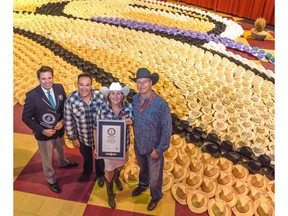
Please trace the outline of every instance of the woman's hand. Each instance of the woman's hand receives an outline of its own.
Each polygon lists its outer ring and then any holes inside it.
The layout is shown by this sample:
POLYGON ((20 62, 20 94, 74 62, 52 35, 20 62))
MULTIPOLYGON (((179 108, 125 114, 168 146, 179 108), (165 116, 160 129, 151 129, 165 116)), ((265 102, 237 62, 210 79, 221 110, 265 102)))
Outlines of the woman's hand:
POLYGON ((131 118, 127 118, 126 120, 125 118, 125 121, 127 125, 131 125, 133 122, 131 118))

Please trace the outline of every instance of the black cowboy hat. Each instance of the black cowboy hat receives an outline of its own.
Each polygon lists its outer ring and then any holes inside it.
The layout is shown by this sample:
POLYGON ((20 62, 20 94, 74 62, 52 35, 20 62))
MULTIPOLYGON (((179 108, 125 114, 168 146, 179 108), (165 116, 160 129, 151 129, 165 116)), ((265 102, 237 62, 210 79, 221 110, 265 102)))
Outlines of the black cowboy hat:
POLYGON ((220 146, 220 149, 225 152, 229 152, 233 151, 233 146, 232 142, 228 141, 229 140, 226 140, 222 141, 222 142, 220 146))
POLYGON ((204 139, 205 141, 214 143, 220 146, 221 142, 219 138, 218 139, 218 135, 214 132, 209 132, 211 133, 208 133, 207 137, 204 139))
POLYGON ((194 134, 198 134, 202 139, 205 139, 207 136, 208 135, 204 132, 202 127, 194 127, 192 131, 194 134))
POLYGON ((225 157, 231 161, 234 163, 232 164, 241 164, 243 163, 243 159, 242 158, 239 154, 240 153, 235 152, 231 151, 233 152, 227 152, 223 154, 223 157, 225 157))
POLYGON ((264 154, 261 154, 258 158, 259 162, 260 162, 262 167, 267 168, 269 169, 271 164, 271 159, 268 155, 264 154))
POLYGON ((185 136, 185 141, 188 143, 192 143, 196 146, 200 147, 203 146, 204 143, 203 140, 200 135, 192 132, 193 133, 187 133, 186 138, 185 136))
POLYGON ((266 177, 270 180, 274 180, 275 178, 275 169, 267 169, 265 173, 266 177))
POLYGON ((257 158, 254 153, 252 149, 250 147, 246 146, 243 146, 236 150, 236 152, 238 152, 243 158, 244 159, 249 160, 253 159, 251 160, 256 160, 257 158))
POLYGON ((261 167, 261 163, 259 161, 255 160, 251 160, 244 162, 243 165, 244 166, 248 169, 251 174, 255 174, 258 173, 264 175, 264 170, 265 172, 264 168, 261 167))
POLYGON ((129 78, 135 82, 138 80, 136 79, 143 78, 148 78, 152 80, 152 85, 156 84, 158 82, 159 78, 159 77, 158 73, 152 73, 146 68, 139 68, 136 73, 136 78, 131 78, 131 77, 129 78))
POLYGON ((218 158, 221 156, 221 151, 218 145, 214 143, 209 143, 205 145, 200 149, 204 152, 210 153, 213 157, 218 158))

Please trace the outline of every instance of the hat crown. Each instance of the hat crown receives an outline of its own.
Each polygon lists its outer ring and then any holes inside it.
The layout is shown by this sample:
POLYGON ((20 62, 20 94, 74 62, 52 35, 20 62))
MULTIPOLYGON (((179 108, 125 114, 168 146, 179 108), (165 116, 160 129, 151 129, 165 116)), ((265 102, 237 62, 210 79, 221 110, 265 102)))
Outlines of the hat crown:
POLYGON ((230 190, 229 188, 223 187, 222 191, 220 193, 220 198, 225 201, 228 202, 232 200, 233 199, 233 195, 230 190))
POLYGON ((176 194, 182 199, 186 199, 187 197, 187 189, 185 185, 182 184, 178 186, 176 190, 176 194))
POLYGON ((211 164, 205 164, 204 173, 206 176, 210 177, 216 175, 218 170, 217 169, 216 167, 211 164))
POLYGON ((188 185, 193 186, 200 182, 201 179, 200 176, 193 172, 190 172, 189 177, 188 176, 187 181, 188 185))
POLYGON ((244 167, 242 165, 238 164, 236 164, 233 168, 232 172, 234 176, 238 178, 242 178, 245 174, 244 171, 244 167))
POLYGON ((109 90, 112 91, 121 91, 122 89, 122 87, 119 82, 112 82, 110 86, 109 85, 109 90))
POLYGON ((225 214, 225 207, 223 203, 221 202, 215 202, 212 207, 212 210, 215 216, 224 216, 225 214))
POLYGON ((191 159, 191 162, 189 168, 190 166, 191 171, 196 172, 200 170, 201 168, 202 167, 200 162, 195 159, 191 159))
POLYGON ((205 201, 204 199, 204 195, 200 194, 202 193, 196 193, 198 194, 194 194, 192 198, 192 202, 193 206, 196 206, 194 207, 199 208, 203 206, 205 201))
POLYGON ((237 208, 239 212, 244 213, 248 212, 250 208, 249 203, 248 197, 247 199, 244 195, 244 197, 240 197, 238 200, 236 204, 236 208, 237 208))
POLYGON ((259 174, 256 174, 252 177, 251 182, 255 187, 262 187, 264 184, 264 178, 263 176, 259 174))
POLYGON ((204 178, 202 184, 201 183, 201 187, 205 193, 206 191, 207 193, 212 191, 214 187, 213 180, 212 180, 208 178, 204 178))

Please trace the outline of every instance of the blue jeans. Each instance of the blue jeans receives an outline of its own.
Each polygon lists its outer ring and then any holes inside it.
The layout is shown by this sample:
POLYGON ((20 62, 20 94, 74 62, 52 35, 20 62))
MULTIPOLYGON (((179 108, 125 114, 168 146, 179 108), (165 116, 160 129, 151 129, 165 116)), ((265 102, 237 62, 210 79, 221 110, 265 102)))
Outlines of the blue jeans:
POLYGON ((150 184, 150 196, 154 199, 161 199, 163 195, 162 190, 162 184, 164 160, 164 157, 162 153, 157 159, 154 159, 150 158, 149 154, 144 154, 142 155, 137 152, 137 148, 134 148, 135 152, 135 155, 137 159, 138 164, 140 168, 139 179, 139 187, 146 188, 148 188, 150 184))

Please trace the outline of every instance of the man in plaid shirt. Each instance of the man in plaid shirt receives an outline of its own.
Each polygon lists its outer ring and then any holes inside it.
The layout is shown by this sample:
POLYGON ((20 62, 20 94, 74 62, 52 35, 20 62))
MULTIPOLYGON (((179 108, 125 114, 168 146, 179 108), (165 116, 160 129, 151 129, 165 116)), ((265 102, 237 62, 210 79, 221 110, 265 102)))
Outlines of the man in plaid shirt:
MULTIPOLYGON (((84 182, 89 181, 93 168, 94 149, 93 130, 93 125, 96 118, 96 113, 100 106, 105 103, 104 96, 100 91, 92 88, 92 77, 88 74, 83 73, 78 76, 78 89, 71 93, 67 98, 65 102, 64 109, 64 113, 65 127, 66 133, 69 139, 72 140, 73 146, 80 149, 80 152, 84 159, 83 170, 82 174, 78 180, 80 182, 84 182)), ((95 159, 95 165, 97 182, 100 187, 102 187, 104 183, 104 159, 95 159)))

